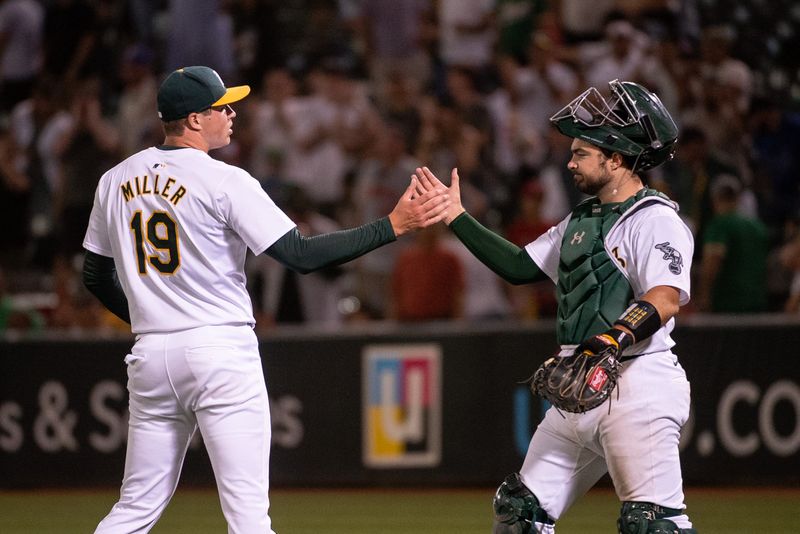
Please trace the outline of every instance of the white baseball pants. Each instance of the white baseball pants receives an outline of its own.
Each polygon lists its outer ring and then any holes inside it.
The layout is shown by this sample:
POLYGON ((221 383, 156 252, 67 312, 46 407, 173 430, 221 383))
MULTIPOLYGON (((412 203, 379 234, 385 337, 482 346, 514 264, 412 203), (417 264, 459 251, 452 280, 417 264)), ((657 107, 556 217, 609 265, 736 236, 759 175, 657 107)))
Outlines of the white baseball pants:
POLYGON ((273 533, 268 513, 269 459, 271 432, 268 399, 256 336, 250 326, 212 326, 165 334, 148 334, 140 336, 125 360, 127 364, 130 418, 125 468, 120 498, 94 532, 104 534, 148 533, 163 512, 176 488, 187 448, 194 432, 199 428, 212 464, 222 508, 230 534, 258 534, 273 533))
MULTIPOLYGON (((581 496, 587 492, 605 473, 610 473, 619 501, 643 501, 674 509, 685 509, 679 453, 680 430, 690 415, 690 387, 683 369, 673 353, 668 351, 643 355, 624 363, 616 390, 612 393, 610 406, 606 403, 584 414, 560 413, 554 408, 550 408, 532 437, 520 474, 524 483, 537 497, 541 505, 553 519, 557 519, 581 496)), ((681 528, 690 528, 691 524, 686 515, 669 518, 681 528)), ((545 527, 541 532, 555 532, 552 527, 545 527)))

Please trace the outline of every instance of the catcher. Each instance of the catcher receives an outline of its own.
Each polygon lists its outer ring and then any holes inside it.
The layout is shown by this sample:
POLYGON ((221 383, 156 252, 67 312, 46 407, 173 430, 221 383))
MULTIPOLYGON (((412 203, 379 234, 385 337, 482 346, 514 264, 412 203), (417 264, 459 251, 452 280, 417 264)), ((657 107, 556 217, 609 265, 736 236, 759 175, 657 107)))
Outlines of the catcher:
MULTIPOLYGON (((555 521, 608 471, 622 505, 616 528, 620 534, 695 534, 685 512, 679 456, 679 432, 689 416, 690 390, 686 376, 671 348, 675 345, 670 336, 680 306, 689 301, 693 237, 677 214, 677 205, 665 196, 644 186, 640 173, 671 159, 677 142, 678 128, 657 96, 636 83, 613 80, 608 98, 591 87, 550 118, 557 130, 573 139, 568 166, 578 190, 589 195, 568 217, 522 249, 491 232, 466 213, 460 201, 459 177, 456 169, 451 173, 450 207, 444 221, 472 253, 504 279, 516 285, 551 278, 557 285, 558 311, 557 330, 560 352, 536 371, 530 386, 553 404, 534 433, 520 472, 508 475, 494 496, 494 534, 555 533, 555 521)), ((427 167, 416 173, 438 183, 427 167)))

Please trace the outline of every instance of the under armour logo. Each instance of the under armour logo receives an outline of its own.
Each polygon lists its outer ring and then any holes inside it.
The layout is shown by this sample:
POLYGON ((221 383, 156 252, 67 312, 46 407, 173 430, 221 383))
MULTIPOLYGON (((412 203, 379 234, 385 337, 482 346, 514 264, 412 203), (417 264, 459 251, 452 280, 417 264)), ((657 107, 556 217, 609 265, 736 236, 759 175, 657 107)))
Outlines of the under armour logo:
POLYGON ((571 245, 579 244, 583 241, 582 240, 585 235, 585 231, 580 232, 580 233, 576 231, 572 238, 570 242, 571 245))
POLYGON ((668 268, 671 273, 677 275, 681 273, 683 263, 681 254, 671 246, 669 246, 670 242, 665 242, 655 246, 655 248, 663 253, 663 259, 671 261, 668 268))

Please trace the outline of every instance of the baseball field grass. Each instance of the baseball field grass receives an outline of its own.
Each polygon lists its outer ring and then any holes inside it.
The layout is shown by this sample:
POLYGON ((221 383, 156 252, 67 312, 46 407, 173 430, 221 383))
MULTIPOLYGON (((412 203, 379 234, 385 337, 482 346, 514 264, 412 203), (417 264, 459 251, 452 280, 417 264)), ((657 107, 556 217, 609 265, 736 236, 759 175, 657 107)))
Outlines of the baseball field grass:
MULTIPOLYGON (((491 530, 491 501, 493 488, 469 490, 419 490, 352 489, 298 490, 275 489, 272 493, 273 528, 280 534, 488 534, 491 530)), ((778 489, 689 489, 687 493, 688 510, 700 534, 795 534, 800 532, 797 519, 800 508, 800 490, 778 489)), ((0 491, 0 534, 84 534, 92 532, 97 522, 114 503, 117 495, 115 490, 73 491, 0 491)), ((157 534, 219 534, 227 531, 214 490, 180 488, 153 532, 157 534)), ((558 522, 558 534, 617 533, 614 525, 619 505, 611 490, 599 489, 591 491, 558 522)))

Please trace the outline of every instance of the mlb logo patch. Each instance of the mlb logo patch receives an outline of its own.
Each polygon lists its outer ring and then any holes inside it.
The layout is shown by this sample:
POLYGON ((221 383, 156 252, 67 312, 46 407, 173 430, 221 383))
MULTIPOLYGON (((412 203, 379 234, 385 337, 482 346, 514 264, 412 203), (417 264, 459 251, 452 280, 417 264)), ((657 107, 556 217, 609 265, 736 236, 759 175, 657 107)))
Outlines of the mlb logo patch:
POLYGON ((601 389, 608 379, 608 376, 605 370, 597 366, 592 372, 588 380, 588 385, 592 390, 597 391, 601 389))
POLYGON ((366 466, 380 468, 429 467, 438 465, 441 460, 441 349, 437 344, 418 345, 374 345, 365 347, 362 357, 362 425, 363 461, 366 466))

